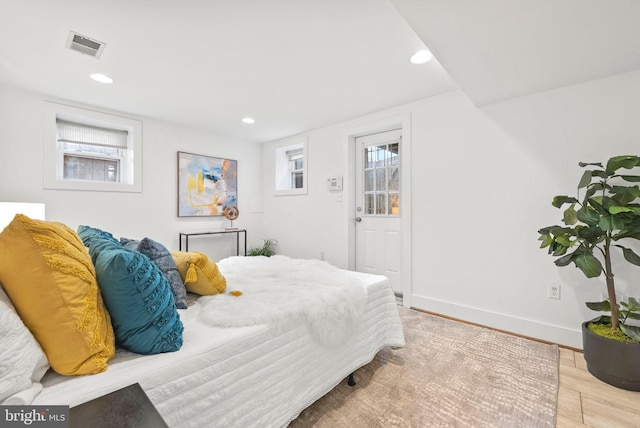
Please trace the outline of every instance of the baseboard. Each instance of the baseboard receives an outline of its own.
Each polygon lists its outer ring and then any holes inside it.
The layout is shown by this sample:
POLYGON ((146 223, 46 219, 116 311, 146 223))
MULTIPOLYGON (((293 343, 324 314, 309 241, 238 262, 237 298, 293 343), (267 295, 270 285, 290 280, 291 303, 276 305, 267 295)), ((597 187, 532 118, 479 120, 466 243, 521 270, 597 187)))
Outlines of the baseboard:
POLYGON ((582 349, 582 334, 580 329, 572 329, 515 316, 488 311, 483 309, 416 295, 411 295, 411 306, 416 308, 469 322, 512 333, 576 349, 582 349))

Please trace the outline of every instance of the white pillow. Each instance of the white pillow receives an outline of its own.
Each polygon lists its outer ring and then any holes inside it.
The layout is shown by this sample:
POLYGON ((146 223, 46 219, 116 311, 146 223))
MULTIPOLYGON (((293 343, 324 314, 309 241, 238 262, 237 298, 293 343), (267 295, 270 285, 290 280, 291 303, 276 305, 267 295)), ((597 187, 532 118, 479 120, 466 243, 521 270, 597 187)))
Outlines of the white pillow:
POLYGON ((22 321, 0 283, 0 405, 27 405, 31 403, 36 395, 42 390, 41 379, 50 366, 42 349, 31 333, 22 321))

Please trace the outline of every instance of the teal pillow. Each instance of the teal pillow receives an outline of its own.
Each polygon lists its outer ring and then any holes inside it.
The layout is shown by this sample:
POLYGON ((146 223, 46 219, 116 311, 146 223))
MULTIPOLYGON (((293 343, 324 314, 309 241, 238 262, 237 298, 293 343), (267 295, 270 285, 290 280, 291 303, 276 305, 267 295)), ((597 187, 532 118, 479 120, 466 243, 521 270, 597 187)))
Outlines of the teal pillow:
POLYGON ((152 354, 177 351, 182 347, 183 326, 180 320, 169 284, 165 276, 149 258, 138 252, 124 248, 108 233, 85 226, 79 226, 78 234, 88 248, 95 265, 97 279, 104 301, 112 320, 117 345, 130 351, 142 354, 152 354))
POLYGON ((88 247, 90 251, 90 255, 95 266, 95 264, 97 255, 101 252, 103 248, 110 248, 115 243, 118 247, 120 245, 117 239, 113 237, 113 235, 107 232, 87 226, 81 225, 78 228, 77 232, 85 247, 88 247))

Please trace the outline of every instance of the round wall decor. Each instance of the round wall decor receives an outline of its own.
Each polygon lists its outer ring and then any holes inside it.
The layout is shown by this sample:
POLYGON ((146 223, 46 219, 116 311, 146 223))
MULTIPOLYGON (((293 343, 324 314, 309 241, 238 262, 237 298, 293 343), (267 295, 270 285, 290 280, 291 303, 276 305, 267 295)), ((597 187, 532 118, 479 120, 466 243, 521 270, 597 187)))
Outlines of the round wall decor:
POLYGON ((224 215, 227 219, 232 221, 238 218, 239 214, 239 209, 235 206, 228 206, 224 209, 223 213, 224 215))

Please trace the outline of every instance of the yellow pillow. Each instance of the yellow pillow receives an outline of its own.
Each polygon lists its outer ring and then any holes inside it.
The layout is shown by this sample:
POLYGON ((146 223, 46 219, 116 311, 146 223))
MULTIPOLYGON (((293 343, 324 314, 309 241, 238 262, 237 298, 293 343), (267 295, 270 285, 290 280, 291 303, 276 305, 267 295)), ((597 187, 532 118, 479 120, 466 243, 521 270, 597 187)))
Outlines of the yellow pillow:
POLYGON ((0 280, 24 323, 30 330, 43 349, 53 370, 64 375, 75 375, 99 373, 107 370, 107 362, 115 355, 115 340, 110 318, 104 305, 96 280, 94 267, 87 250, 76 233, 62 223, 34 220, 19 213, 0 235, 0 280))
POLYGON ((226 280, 219 270, 216 264, 211 261, 206 255, 200 252, 194 251, 192 252, 175 252, 171 253, 184 284, 187 291, 201 295, 213 295, 224 292, 226 288, 226 280))

